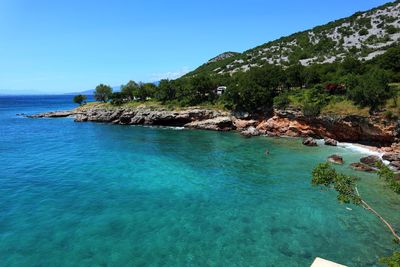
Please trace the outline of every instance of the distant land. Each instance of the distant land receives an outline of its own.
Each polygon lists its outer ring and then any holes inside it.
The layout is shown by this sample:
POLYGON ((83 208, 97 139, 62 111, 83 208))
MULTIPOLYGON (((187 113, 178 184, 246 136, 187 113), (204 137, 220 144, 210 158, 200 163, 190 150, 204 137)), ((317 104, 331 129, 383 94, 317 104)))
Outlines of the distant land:
MULTIPOLYGON (((62 95, 76 95, 80 94, 87 95, 93 95, 95 91, 95 89, 91 89, 87 90, 79 92, 73 92, 65 93, 62 95)), ((112 86, 113 91, 115 92, 120 91, 120 87, 122 86, 112 86)))
MULTIPOLYGON (((64 95, 75 95, 79 94, 88 95, 93 95, 95 91, 95 89, 91 89, 83 91, 79 92, 76 92, 64 93, 64 95)), ((121 87, 121 85, 119 86, 112 86, 113 92, 119 92, 121 87)), ((158 86, 160 82, 161 81, 155 81, 153 82, 152 83, 158 86)))

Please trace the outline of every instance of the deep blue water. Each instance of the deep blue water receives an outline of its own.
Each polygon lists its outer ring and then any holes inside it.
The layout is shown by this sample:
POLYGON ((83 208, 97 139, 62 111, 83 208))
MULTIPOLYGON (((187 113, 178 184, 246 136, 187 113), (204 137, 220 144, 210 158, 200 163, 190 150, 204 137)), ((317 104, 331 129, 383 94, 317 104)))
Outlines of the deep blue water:
MULTIPOLYGON (((338 153, 344 156, 347 163, 358 160, 360 153, 344 148, 323 147, 313 148, 303 147, 298 139, 257 138, 245 139, 234 133, 228 133, 87 123, 74 123, 72 119, 28 119, 16 116, 16 113, 32 113, 73 108, 70 96, 45 96, 22 97, 0 97, 0 266, 308 266, 318 256, 352 266, 375 266, 378 258, 391 252, 395 247, 390 234, 377 218, 361 208, 337 203, 335 192, 316 189, 310 185, 310 173, 313 167, 331 154, 338 153), (263 154, 267 148, 270 152, 269 157, 263 154)), ((396 226, 400 228, 400 198, 385 187, 376 176, 357 173, 361 179, 359 187, 361 194, 396 226)), ((346 165, 341 170, 353 174, 346 165)))

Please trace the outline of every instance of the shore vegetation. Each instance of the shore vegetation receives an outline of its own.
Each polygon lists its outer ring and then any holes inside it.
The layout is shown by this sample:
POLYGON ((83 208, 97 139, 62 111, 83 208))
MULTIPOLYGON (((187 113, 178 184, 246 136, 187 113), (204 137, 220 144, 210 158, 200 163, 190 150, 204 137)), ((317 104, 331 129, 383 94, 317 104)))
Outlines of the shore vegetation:
POLYGON ((155 104, 171 108, 179 108, 199 105, 237 111, 264 114, 270 113, 274 108, 279 109, 292 108, 302 110, 306 116, 317 116, 321 114, 353 115, 366 116, 377 113, 383 113, 387 119, 397 119, 400 114, 399 102, 400 80, 399 70, 400 46, 388 49, 386 53, 367 61, 361 61, 350 56, 346 57, 343 61, 337 61, 332 63, 316 64, 307 67, 299 64, 287 67, 279 65, 267 65, 257 68, 253 68, 246 72, 237 72, 232 75, 226 74, 198 74, 190 76, 186 75, 178 79, 172 80, 165 79, 156 84, 131 81, 121 86, 119 91, 113 92, 110 86, 102 84, 97 86, 94 96, 96 100, 105 103, 110 103, 114 106, 128 105, 155 104), (216 89, 220 86, 225 86, 226 90, 220 95, 216 89))

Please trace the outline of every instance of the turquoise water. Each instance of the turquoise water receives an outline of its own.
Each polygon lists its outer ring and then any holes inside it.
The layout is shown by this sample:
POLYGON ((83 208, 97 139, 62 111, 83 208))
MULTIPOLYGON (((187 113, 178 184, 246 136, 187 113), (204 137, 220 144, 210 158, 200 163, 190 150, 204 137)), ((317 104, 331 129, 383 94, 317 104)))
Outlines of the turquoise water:
MULTIPOLYGON (((348 149, 327 147, 310 148, 302 146, 300 140, 294 139, 257 138, 245 139, 236 134, 166 128, 155 128, 87 123, 74 123, 72 119, 25 119, 14 115, 23 112, 30 113, 72 107, 69 97, 2 97, 0 104, 0 266, 308 266, 318 256, 352 266, 375 266, 379 256, 390 254, 394 247, 390 233, 373 215, 358 207, 337 204, 334 192, 320 190, 310 186, 310 172, 314 165, 325 160, 331 153, 340 153, 348 163, 358 160, 360 153, 348 149), (269 157, 263 154, 267 148, 270 152, 269 157)), ((361 174, 360 193, 399 229, 400 225, 400 198, 387 189, 375 176, 361 174)), ((344 165, 342 171, 354 173, 344 165)))

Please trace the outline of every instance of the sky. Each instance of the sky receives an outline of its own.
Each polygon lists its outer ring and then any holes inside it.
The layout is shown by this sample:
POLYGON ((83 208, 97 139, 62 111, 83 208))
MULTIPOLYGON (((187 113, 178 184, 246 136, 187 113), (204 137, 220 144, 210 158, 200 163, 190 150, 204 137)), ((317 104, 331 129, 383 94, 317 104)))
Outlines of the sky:
POLYGON ((366 10, 388 2, 384 0, 336 0, 332 1, 310 0, 196 0, 133 0, 129 1, 75 0, 0 0, 0 94, 55 94, 88 90, 101 83, 118 86, 131 80, 149 82, 167 78, 174 79, 206 62, 211 58, 225 51, 233 51, 242 52, 271 40, 351 15, 356 12, 366 10))

